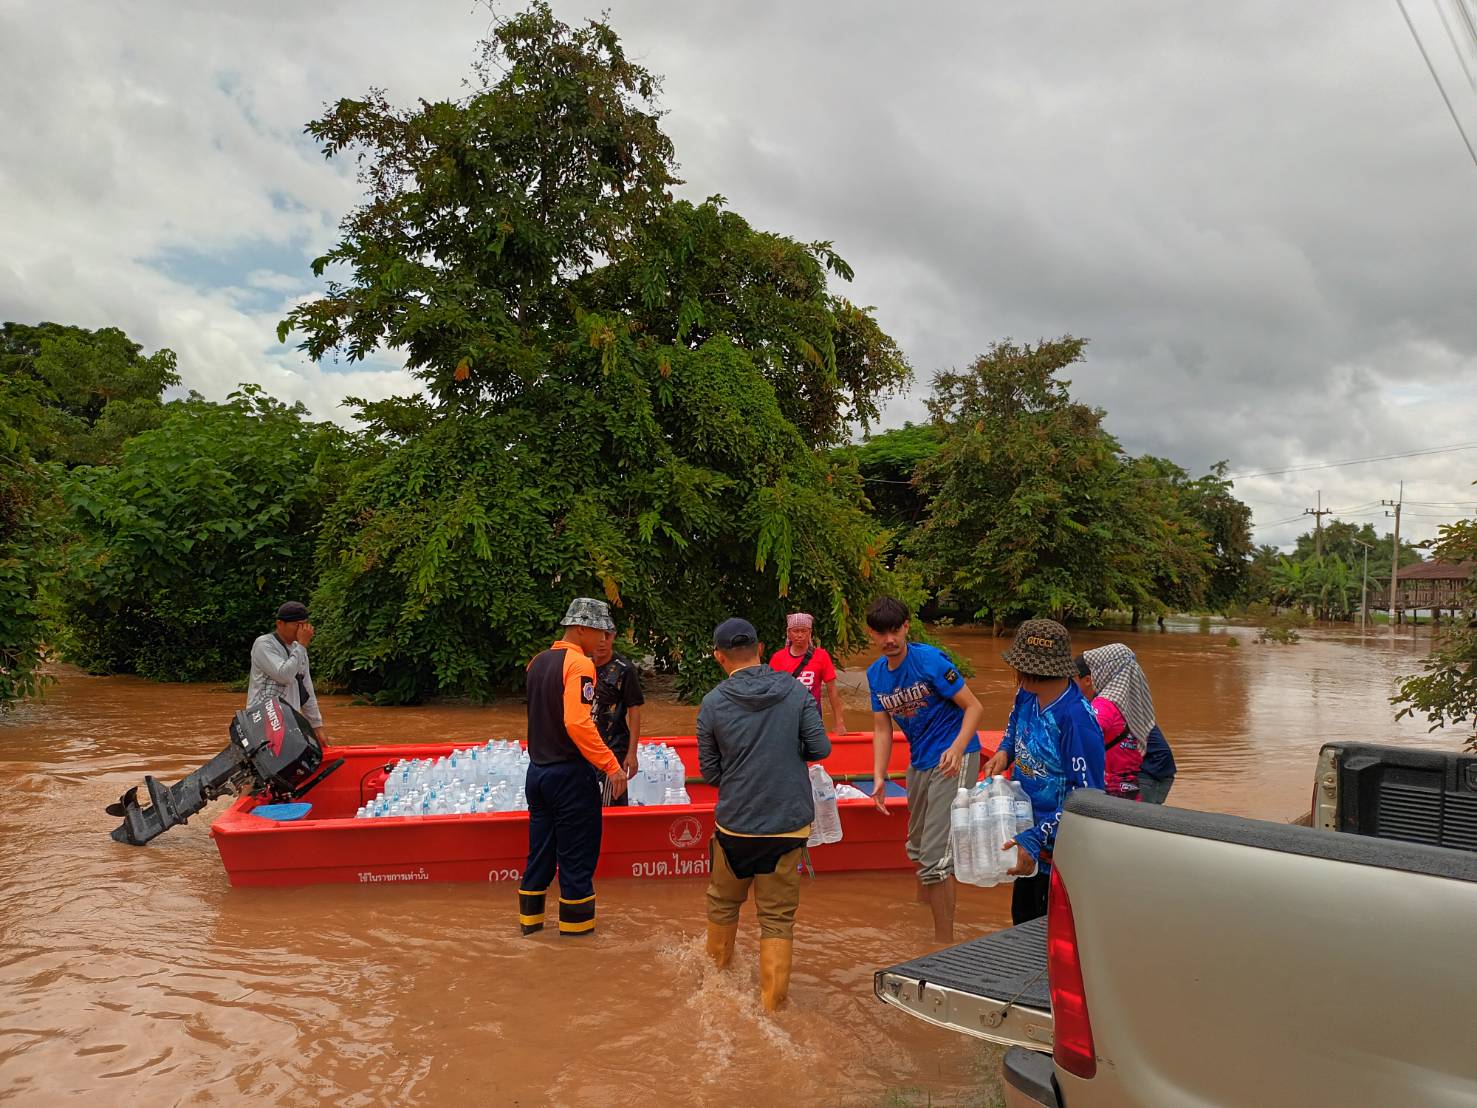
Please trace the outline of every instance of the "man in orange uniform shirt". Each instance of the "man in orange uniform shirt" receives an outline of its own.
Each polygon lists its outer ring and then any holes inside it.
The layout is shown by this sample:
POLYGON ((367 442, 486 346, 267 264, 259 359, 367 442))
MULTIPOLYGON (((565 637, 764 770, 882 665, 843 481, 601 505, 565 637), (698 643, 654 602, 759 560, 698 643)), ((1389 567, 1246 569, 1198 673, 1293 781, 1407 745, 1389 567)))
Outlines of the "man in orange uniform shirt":
POLYGON ((531 661, 527 669, 529 765, 525 787, 528 804, 530 849, 519 893, 520 926, 525 936, 543 929, 545 917, 545 896, 557 869, 560 884, 559 929, 561 935, 590 934, 595 927, 594 873, 598 862, 602 827, 602 770, 615 797, 621 796, 628 781, 620 763, 602 739, 593 718, 596 671, 590 656, 607 631, 615 630, 606 602, 580 597, 572 602, 564 619, 565 635, 531 661))

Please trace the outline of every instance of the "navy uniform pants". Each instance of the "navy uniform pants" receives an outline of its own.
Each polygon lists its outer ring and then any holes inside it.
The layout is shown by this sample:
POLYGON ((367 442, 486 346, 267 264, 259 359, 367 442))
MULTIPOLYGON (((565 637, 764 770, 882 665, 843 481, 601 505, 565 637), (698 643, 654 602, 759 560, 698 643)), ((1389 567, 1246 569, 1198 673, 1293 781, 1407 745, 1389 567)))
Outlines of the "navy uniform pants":
POLYGON ((523 935, 539 931, 544 927, 546 893, 557 871, 559 882, 559 933, 573 935, 592 933, 595 923, 595 899, 593 878, 600 851, 602 824, 602 775, 584 759, 572 762, 528 766, 525 788, 529 811, 529 854, 519 892, 519 915, 523 935))

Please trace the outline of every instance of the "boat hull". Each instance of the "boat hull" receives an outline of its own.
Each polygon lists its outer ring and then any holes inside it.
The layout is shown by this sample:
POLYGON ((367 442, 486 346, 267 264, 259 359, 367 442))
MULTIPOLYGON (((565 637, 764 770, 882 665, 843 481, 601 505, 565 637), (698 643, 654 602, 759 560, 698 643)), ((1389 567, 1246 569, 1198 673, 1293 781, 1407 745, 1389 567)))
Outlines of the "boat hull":
MULTIPOLYGON (((238 798, 210 828, 231 884, 244 887, 309 885, 327 883, 398 885, 437 882, 478 882, 517 885, 529 850, 527 812, 365 819, 353 819, 356 808, 378 791, 377 770, 398 759, 438 757, 474 744, 417 744, 334 748, 325 752, 325 761, 343 757, 346 763, 306 797, 314 806, 307 819, 280 823, 251 814, 260 801, 254 797, 238 798)), ((693 803, 682 806, 618 807, 605 809, 598 878, 660 879, 707 875, 717 790, 695 783, 688 788, 693 803)), ((902 796, 887 800, 888 813, 879 812, 870 800, 840 801, 843 841, 811 848, 810 860, 817 872, 906 869, 907 804, 902 796)), ((833 736, 833 753, 824 763, 833 776, 872 775, 871 733, 833 736)), ((692 737, 659 738, 676 749, 691 776, 697 773, 696 743, 692 737)), ((907 767, 907 742, 896 736, 890 772, 900 773, 907 767)), ((981 741, 992 751, 1001 736, 981 732, 981 741)))

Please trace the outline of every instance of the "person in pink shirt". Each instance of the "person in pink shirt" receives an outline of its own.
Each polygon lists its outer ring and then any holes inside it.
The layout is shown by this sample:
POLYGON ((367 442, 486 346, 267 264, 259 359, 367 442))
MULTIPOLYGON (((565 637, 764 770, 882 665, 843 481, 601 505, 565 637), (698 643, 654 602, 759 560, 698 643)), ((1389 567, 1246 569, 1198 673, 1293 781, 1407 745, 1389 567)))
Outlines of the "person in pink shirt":
POLYGON ((847 729, 844 710, 836 680, 836 669, 829 653, 813 642, 813 617, 806 613, 792 613, 787 618, 787 645, 773 654, 769 661, 770 668, 793 675, 808 689, 816 701, 819 710, 822 706, 822 692, 824 687, 832 708, 835 733, 845 733, 847 729))
POLYGON ((1079 688, 1089 700, 1102 730, 1105 747, 1104 790, 1108 795, 1135 801, 1140 799, 1139 775, 1142 769, 1144 753, 1142 743, 1131 731, 1123 713, 1115 702, 1097 693, 1090 657, 1078 654, 1076 661, 1079 688))

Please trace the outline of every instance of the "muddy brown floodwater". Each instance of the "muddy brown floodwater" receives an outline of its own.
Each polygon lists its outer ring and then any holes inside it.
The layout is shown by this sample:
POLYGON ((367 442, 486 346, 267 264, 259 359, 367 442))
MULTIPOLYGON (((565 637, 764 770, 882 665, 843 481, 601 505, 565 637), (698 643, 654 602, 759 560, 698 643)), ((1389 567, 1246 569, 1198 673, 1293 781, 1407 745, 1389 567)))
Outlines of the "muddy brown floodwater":
MULTIPOLYGON (((230 889, 207 831, 223 802, 142 850, 111 843, 103 808, 147 772, 173 781, 220 749, 241 696, 220 687, 164 685, 63 671, 45 700, 0 719, 4 796, 0 809, 0 1098, 14 1103, 319 1105, 418 1104, 882 1105, 995 1103, 999 1054, 973 1040, 928 1026, 874 1000, 872 971, 931 949, 930 930, 907 873, 823 875, 803 889, 790 1008, 772 1019, 758 1009, 752 908, 734 968, 720 977, 703 965, 703 880, 602 881, 600 928, 592 942, 518 937, 508 889, 471 885, 230 889)), ((1314 756, 1322 741, 1348 739, 1456 746, 1455 736, 1428 736, 1421 722, 1394 723, 1387 700, 1399 675, 1415 670, 1428 645, 1424 632, 1312 630, 1295 646, 1257 646, 1247 629, 1186 624, 1159 632, 1080 633, 1077 648, 1122 639, 1139 651, 1181 770, 1171 803, 1285 821, 1307 809, 1314 756)), ((324 710, 335 743, 522 738, 523 706, 378 709, 330 699, 324 710)), ((988 728, 1002 727, 1013 689, 996 640, 976 631, 947 629, 942 636, 972 660, 988 728)), ((960 940, 1008 925, 1008 890, 961 889, 960 940)), ((695 710, 684 705, 650 704, 648 734, 691 733, 695 710)), ((854 729, 868 722, 860 657, 843 675, 854 729)))

